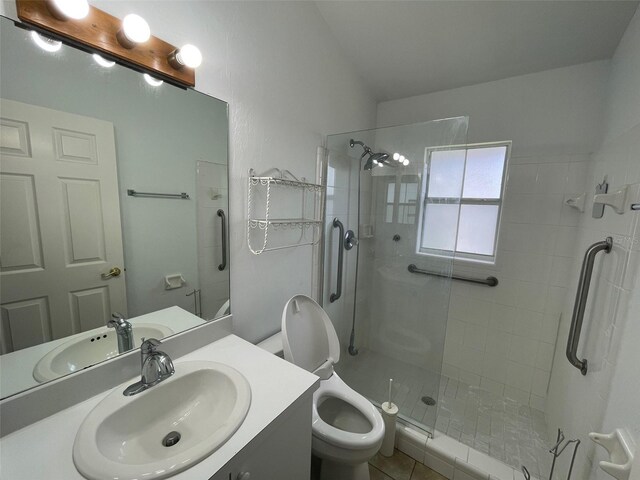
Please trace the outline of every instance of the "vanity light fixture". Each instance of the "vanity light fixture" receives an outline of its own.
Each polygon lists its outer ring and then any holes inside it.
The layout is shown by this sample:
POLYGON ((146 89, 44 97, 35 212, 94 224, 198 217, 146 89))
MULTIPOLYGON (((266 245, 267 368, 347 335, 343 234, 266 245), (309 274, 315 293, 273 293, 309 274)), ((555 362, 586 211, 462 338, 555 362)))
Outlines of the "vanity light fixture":
POLYGON ((400 155, 400 154, 396 152, 395 154, 394 152, 392 159, 393 157, 393 160, 399 161, 400 155))
POLYGON ((145 43, 151 36, 149 24, 140 16, 136 14, 129 14, 124 17, 120 31, 116 35, 119 42, 122 46, 128 49, 132 49, 138 44, 145 43))
POLYGON ((85 50, 104 57, 105 62, 96 61, 103 66, 111 65, 112 60, 151 76, 155 85, 160 80, 184 88, 195 87, 195 69, 202 61, 202 54, 194 45, 185 45, 181 49, 152 35, 149 25, 141 16, 133 13, 121 19, 113 16, 87 3, 91 0, 16 0, 17 17, 28 27, 32 27, 37 32, 44 32, 38 40, 34 35, 34 40, 41 48, 51 52, 59 50, 62 45, 58 40, 80 46, 85 50), (44 36, 50 36, 55 40, 49 39, 44 36))
POLYGON ((200 66, 202 62, 202 55, 199 49, 195 46, 191 44, 187 44, 173 51, 168 57, 168 61, 171 66, 179 70, 185 67, 194 69, 200 66))
POLYGON ((162 85, 164 81, 155 78, 146 73, 143 76, 146 82, 150 85, 154 87, 158 87, 162 85))
POLYGON ((47 6, 52 15, 61 20, 65 20, 69 19, 78 20, 85 18, 89 13, 89 5, 87 0, 46 0, 47 6))
POLYGON ((402 163, 403 163, 404 166, 408 166, 410 162, 409 161, 409 160, 405 158, 402 163))
POLYGON ((108 60, 101 56, 97 54, 92 54, 93 58, 97 64, 103 67, 108 68, 112 67, 114 66, 116 62, 114 61, 108 60))
POLYGON ((31 37, 35 44, 45 51, 51 53, 56 52, 60 50, 62 46, 62 42, 40 34, 35 31, 31 31, 31 37))

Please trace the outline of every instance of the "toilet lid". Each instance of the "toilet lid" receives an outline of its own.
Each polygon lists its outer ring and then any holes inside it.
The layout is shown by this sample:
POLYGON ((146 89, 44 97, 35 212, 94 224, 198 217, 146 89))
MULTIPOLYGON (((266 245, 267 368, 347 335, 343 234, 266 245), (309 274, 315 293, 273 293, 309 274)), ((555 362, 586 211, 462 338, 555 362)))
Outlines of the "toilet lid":
POLYGON ((296 295, 289 300, 285 306, 282 317, 283 351, 286 360, 312 373, 328 360, 334 364, 338 362, 340 353, 340 347, 337 335, 330 319, 324 310, 312 299, 304 295, 296 295))

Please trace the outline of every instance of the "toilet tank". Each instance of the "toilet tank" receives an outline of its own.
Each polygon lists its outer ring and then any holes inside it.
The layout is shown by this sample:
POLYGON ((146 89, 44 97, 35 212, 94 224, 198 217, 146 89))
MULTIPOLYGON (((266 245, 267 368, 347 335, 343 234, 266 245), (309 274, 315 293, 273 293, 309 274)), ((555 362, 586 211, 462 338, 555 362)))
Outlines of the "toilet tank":
POLYGON ((282 339, 282 335, 280 331, 260 342, 257 346, 281 358, 284 358, 283 346, 282 339))

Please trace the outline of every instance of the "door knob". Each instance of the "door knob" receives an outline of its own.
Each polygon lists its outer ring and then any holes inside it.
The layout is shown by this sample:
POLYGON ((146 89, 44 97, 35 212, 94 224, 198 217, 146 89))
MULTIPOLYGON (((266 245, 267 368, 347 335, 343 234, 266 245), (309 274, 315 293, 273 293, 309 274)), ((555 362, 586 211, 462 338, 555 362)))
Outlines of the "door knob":
POLYGON ((119 277, 122 272, 120 268, 118 267, 112 267, 108 273, 102 273, 100 277, 104 280, 114 277, 119 277))

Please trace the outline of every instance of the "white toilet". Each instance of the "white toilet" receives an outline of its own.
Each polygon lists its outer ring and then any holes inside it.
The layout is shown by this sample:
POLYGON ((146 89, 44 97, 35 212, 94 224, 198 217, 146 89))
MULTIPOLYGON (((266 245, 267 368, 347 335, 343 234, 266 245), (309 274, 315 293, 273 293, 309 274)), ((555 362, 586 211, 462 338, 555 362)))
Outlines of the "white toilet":
POLYGON ((333 369, 340 357, 340 347, 336 332, 327 314, 313 299, 303 295, 297 295, 290 299, 285 306, 282 318, 282 335, 284 355, 286 360, 319 376, 321 380, 319 389, 314 393, 312 419, 312 453, 321 459, 321 480, 369 480, 368 460, 379 450, 384 436, 384 422, 378 410, 364 397, 347 386, 333 369))

